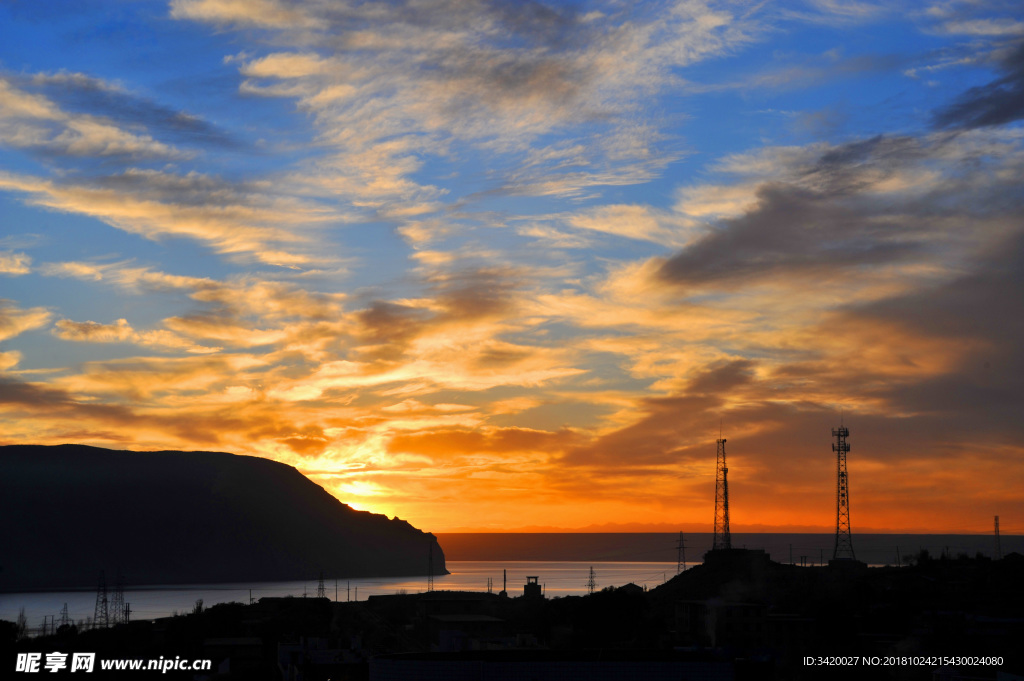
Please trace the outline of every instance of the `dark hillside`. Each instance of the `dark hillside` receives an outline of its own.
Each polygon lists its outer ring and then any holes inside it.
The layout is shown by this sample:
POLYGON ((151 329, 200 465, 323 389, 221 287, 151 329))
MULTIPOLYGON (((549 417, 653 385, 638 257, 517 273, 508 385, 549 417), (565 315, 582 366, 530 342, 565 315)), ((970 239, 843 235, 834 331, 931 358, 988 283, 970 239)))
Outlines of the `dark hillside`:
POLYGON ((116 451, 78 445, 45 446, 17 445, 0 448, 0 591, 95 585, 101 569, 112 582, 118 570, 130 584, 221 582, 315 578, 322 571, 328 577, 413 575, 427 573, 429 546, 434 543, 434 573, 444 573, 444 557, 434 537, 400 520, 351 509, 290 466, 255 457, 209 452, 142 452, 116 451))

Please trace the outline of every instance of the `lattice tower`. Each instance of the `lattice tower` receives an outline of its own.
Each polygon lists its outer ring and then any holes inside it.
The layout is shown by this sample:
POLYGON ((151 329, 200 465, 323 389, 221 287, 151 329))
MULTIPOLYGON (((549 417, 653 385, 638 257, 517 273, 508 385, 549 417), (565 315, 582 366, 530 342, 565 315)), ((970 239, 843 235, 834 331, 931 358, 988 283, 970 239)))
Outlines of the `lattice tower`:
POLYGON ((101 570, 97 592, 93 622, 93 627, 108 627, 110 623, 108 604, 108 597, 105 579, 105 573, 101 570))
POLYGON ((843 426, 832 429, 832 434, 837 441, 831 446, 837 457, 836 533, 833 559, 855 559, 850 527, 849 508, 849 496, 847 466, 847 457, 850 447, 846 440, 849 435, 849 430, 843 426))
POLYGON ((729 509, 726 455, 725 448, 726 439, 717 439, 717 463, 715 509, 714 534, 712 550, 731 549, 731 538, 729 526, 729 509))

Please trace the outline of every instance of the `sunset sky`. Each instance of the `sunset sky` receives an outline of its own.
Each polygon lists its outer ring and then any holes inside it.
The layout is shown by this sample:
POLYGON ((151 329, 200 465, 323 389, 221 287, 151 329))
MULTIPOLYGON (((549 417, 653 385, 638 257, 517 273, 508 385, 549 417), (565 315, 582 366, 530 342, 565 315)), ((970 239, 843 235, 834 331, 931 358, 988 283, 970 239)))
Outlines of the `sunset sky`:
POLYGON ((14 0, 0 4, 0 444, 73 442, 120 449, 189 449, 251 454, 289 463, 353 507, 398 516, 427 531, 600 527, 711 532, 717 436, 727 437, 733 530, 829 530, 835 523, 835 464, 830 428, 849 426, 852 531, 990 532, 997 513, 1004 533, 1024 533, 1024 18, 1018 1, 581 2, 262 0, 14 0))

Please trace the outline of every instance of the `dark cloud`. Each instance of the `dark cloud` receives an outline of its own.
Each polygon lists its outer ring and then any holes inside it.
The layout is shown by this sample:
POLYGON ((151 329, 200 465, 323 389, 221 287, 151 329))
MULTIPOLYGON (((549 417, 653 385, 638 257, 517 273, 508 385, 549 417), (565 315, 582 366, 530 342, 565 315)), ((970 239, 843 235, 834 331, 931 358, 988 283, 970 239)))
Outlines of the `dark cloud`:
POLYGON ((935 113, 932 123, 939 128, 969 129, 990 126, 1003 125, 1024 118, 1024 41, 1016 45, 999 63, 1000 69, 1005 75, 985 85, 971 88, 959 96, 954 102, 935 113))
POLYGON ((236 149, 242 146, 236 138, 221 128, 196 116, 166 106, 147 98, 119 89, 100 79, 81 73, 60 72, 55 74, 38 75, 30 79, 21 79, 25 85, 34 85, 59 104, 65 111, 100 116, 130 128, 141 126, 164 141, 182 144, 223 149, 236 149))
POLYGON ((591 442, 572 449, 559 459, 565 465, 603 466, 615 468, 622 465, 635 466, 664 465, 683 461, 687 443, 699 432, 711 432, 712 427, 717 428, 724 395, 682 395, 666 398, 650 398, 643 401, 641 407, 645 415, 634 424, 602 436, 591 442))
MULTIPOLYGON (((517 281, 511 272, 495 269, 477 268, 438 274, 425 282, 436 304, 436 310, 378 300, 354 316, 361 326, 356 335, 363 342, 372 345, 360 349, 365 358, 391 361, 400 358, 412 340, 431 329, 439 326, 469 322, 503 314, 510 308, 517 281)), ((479 361, 484 363, 505 364, 523 359, 516 350, 496 347, 484 352, 479 361)))
POLYGON ((957 381, 951 377, 910 382, 907 389, 864 366, 850 366, 844 371, 820 372, 818 386, 827 394, 827 385, 834 379, 834 398, 838 405, 870 396, 892 402, 892 413, 847 412, 843 417, 837 405, 798 399, 800 391, 771 391, 771 379, 751 387, 762 392, 761 399, 752 398, 739 405, 728 405, 729 400, 740 396, 727 389, 712 395, 681 395, 644 401, 643 414, 634 424, 569 448, 557 460, 559 465, 569 468, 581 467, 614 476, 620 468, 676 466, 682 476, 695 468, 713 472, 720 422, 736 476, 752 478, 766 490, 797 490, 804 484, 818 484, 834 475, 835 460, 831 451, 831 430, 843 418, 852 431, 856 459, 890 465, 920 466, 930 462, 955 469, 963 455, 986 456, 998 461, 998 455, 978 452, 977 443, 982 439, 989 447, 1018 441, 1024 434, 1024 425, 1010 421, 1011 412, 1020 413, 1019 396, 996 415, 991 414, 973 421, 961 412, 967 393, 944 393, 936 398, 945 402, 942 410, 909 414, 897 411, 908 395, 957 388, 957 381))
MULTIPOLYGON (((761 483, 770 487, 784 480, 789 490, 800 480, 827 479, 827 468, 814 471, 816 456, 827 467, 829 430, 840 419, 840 405, 866 405, 847 410, 846 418, 856 435, 856 458, 892 465, 922 466, 933 460, 956 471, 961 457, 999 462, 1024 438, 1024 358, 1019 349, 1024 346, 1024 233, 1019 230, 961 266, 966 273, 947 281, 871 302, 847 306, 828 316, 813 332, 848 343, 851 354, 823 357, 816 345, 795 353, 791 362, 775 365, 745 359, 719 363, 696 375, 677 396, 643 401, 643 413, 637 422, 567 451, 559 463, 614 471, 618 466, 713 464, 713 441, 722 417, 730 450, 765 472, 761 483), (950 357, 936 369, 933 352, 947 341, 950 357), (867 357, 882 359, 874 365, 867 357)), ((863 483, 881 490, 888 482, 876 480, 863 483)))
POLYGON ((477 367, 483 369, 489 369, 506 366, 518 363, 534 355, 534 350, 520 347, 504 348, 506 347, 491 347, 483 350, 473 363, 477 367))
POLYGON ((737 217, 718 220, 706 235, 663 262, 657 272, 660 280, 688 288, 706 287, 730 290, 758 282, 800 283, 832 281, 854 272, 900 263, 930 261, 960 234, 988 226, 998 230, 1024 205, 1024 196, 1014 174, 1019 172, 1018 150, 992 137, 961 145, 956 133, 939 133, 923 137, 875 137, 828 148, 812 162, 794 167, 779 161, 778 180, 762 182, 756 189, 754 205, 737 217), (991 180, 981 185, 977 181, 979 168, 992 166, 991 180))
POLYGON ((688 383, 688 392, 694 394, 708 394, 721 393, 732 390, 744 385, 751 383, 755 366, 755 362, 745 359, 717 363, 688 383))
POLYGON ((25 382, 12 378, 0 377, 0 403, 12 407, 45 412, 54 416, 76 418, 92 418, 104 422, 124 425, 135 421, 136 417, 130 409, 117 405, 84 403, 78 401, 69 393, 63 390, 25 382))
POLYGON ((856 307, 843 313, 842 324, 883 324, 919 336, 935 339, 947 339, 970 348, 957 364, 944 373, 913 383, 878 388, 877 392, 901 412, 934 414, 969 423, 971 430, 984 426, 994 433, 1024 435, 1024 421, 1020 417, 1024 401, 1024 358, 1019 350, 1024 344, 1024 233, 1018 232, 984 257, 970 263, 970 273, 942 285, 856 307))
POLYGON ((518 282, 513 272, 500 269, 479 268, 449 273, 435 277, 431 282, 431 288, 436 298, 445 308, 442 319, 472 319, 486 317, 506 312, 512 304, 512 298, 518 282))
POLYGON ((579 435, 568 429, 555 432, 532 430, 517 428, 500 428, 490 431, 449 429, 395 436, 388 444, 388 451, 394 453, 414 453, 442 457, 456 455, 480 453, 535 452, 541 451, 551 453, 563 450, 572 443, 579 440, 579 435))
POLYGON ((570 7, 554 7, 530 0, 523 2, 508 3, 502 0, 491 0, 487 5, 490 11, 501 19, 501 23, 517 36, 528 37, 545 44, 561 44, 568 38, 571 30, 579 28, 576 12, 570 7))
POLYGON ((133 168, 123 172, 85 177, 78 177, 57 181, 60 186, 83 186, 100 188, 181 206, 205 207, 214 206, 226 207, 241 204, 261 203, 260 197, 273 191, 249 183, 228 181, 218 177, 193 173, 177 175, 159 171, 133 168))
POLYGON ((879 265, 905 259, 920 251, 923 244, 920 234, 914 234, 907 222, 896 223, 870 204, 853 205, 841 200, 847 188, 814 190, 792 185, 767 184, 757 191, 758 206, 741 217, 722 221, 718 229, 664 262, 658 273, 663 280, 686 286, 710 285, 731 288, 748 283, 753 279, 777 275, 811 277, 826 279, 839 276, 844 269, 879 265))
POLYGON ((395 27, 404 26, 426 30, 463 31, 469 26, 494 34, 495 38, 509 45, 563 45, 577 33, 590 30, 571 6, 559 6, 529 0, 511 3, 500 0, 429 0, 425 2, 406 0, 393 0, 386 2, 347 5, 331 4, 307 9, 328 22, 329 30, 325 31, 322 39, 326 42, 335 41, 344 46, 356 32, 386 24, 395 27))
POLYGON ((398 346, 401 350, 420 333, 428 317, 427 313, 418 308, 382 301, 375 301, 370 307, 357 313, 356 317, 362 326, 361 338, 368 342, 398 346))

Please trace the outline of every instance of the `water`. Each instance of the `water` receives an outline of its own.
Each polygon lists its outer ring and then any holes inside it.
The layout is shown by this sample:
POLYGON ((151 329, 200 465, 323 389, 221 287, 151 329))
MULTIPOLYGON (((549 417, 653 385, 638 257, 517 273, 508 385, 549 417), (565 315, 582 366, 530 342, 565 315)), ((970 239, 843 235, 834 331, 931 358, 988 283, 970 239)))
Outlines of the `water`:
MULTIPOLYGON (((679 533, 510 533, 506 534, 439 534, 438 538, 448 560, 501 560, 626 561, 676 562, 679 533)), ((993 535, 913 534, 862 534, 854 532, 852 538, 857 559, 874 566, 897 564, 897 556, 903 560, 926 549, 933 558, 946 554, 953 558, 963 553, 973 558, 978 552, 990 557, 994 549, 993 535)), ((778 563, 795 563, 816 564, 832 558, 835 541, 835 534, 787 533, 734 533, 731 540, 734 548, 763 549, 778 563)), ((709 533, 685 533, 685 555, 691 563, 700 561, 704 553, 711 548, 713 535, 709 533)), ((1004 555, 1014 551, 1024 554, 1024 538, 1020 535, 1002 535, 1001 548, 1004 555)))
MULTIPOLYGON (((586 594, 590 566, 595 570, 598 588, 634 583, 652 588, 676 573, 678 534, 664 533, 439 535, 451 575, 434 577, 434 589, 485 591, 490 577, 494 593, 502 589, 502 569, 508 569, 508 595, 521 596, 527 576, 537 575, 548 597, 586 594)), ((267 596, 316 596, 317 579, 305 581, 129 587, 123 597, 131 605, 132 620, 153 619, 191 611, 199 598, 207 606, 229 602, 244 603, 267 596)), ((853 543, 857 558, 873 566, 896 564, 897 552, 903 560, 925 548, 931 556, 992 555, 994 541, 992 535, 937 535, 853 534, 853 543)), ((0 619, 14 621, 23 607, 31 630, 40 628, 44 617, 58 617, 65 602, 74 622, 94 617, 96 589, 57 592, 0 594, 0 619)), ((792 562, 812 565, 831 557, 834 534, 732 534, 732 543, 735 548, 765 549, 776 562, 792 562)), ((425 592, 426 576, 414 577, 340 580, 325 580, 327 596, 333 600, 364 600, 370 595, 425 592)), ((685 535, 688 565, 695 565, 712 544, 710 533, 689 533, 685 535)), ((1024 553, 1024 535, 1004 535, 1001 539, 1002 553, 1024 553)))
MULTIPOLYGON (((589 563, 566 561, 447 561, 450 574, 433 578, 435 590, 486 591, 488 577, 492 580, 492 590, 496 593, 502 589, 503 568, 507 570, 509 596, 521 596, 527 576, 538 576, 548 597, 586 594, 590 568, 594 567, 597 589, 631 583, 652 588, 675 575, 677 563, 649 562, 601 562, 589 563)), ((144 586, 125 589, 124 600, 131 605, 131 620, 153 619, 191 611, 199 598, 205 607, 228 602, 248 603, 250 598, 316 595, 318 580, 307 581, 193 585, 144 586)), ((96 590, 0 594, 0 619, 14 621, 23 607, 30 629, 39 629, 45 617, 53 616, 59 622, 61 610, 66 602, 70 618, 76 622, 94 617, 96 590)), ((371 595, 421 592, 426 590, 428 579, 424 576, 342 580, 325 579, 326 595, 333 600, 364 600, 371 595)))

